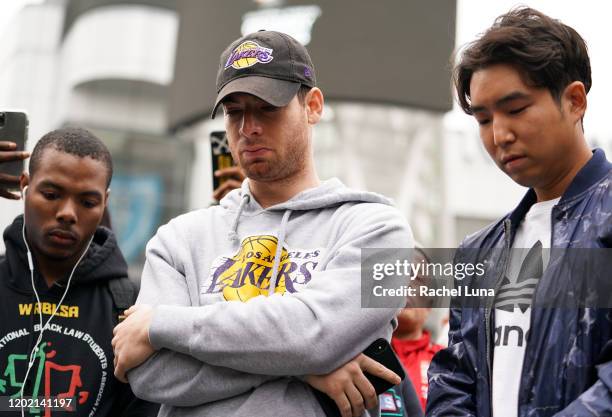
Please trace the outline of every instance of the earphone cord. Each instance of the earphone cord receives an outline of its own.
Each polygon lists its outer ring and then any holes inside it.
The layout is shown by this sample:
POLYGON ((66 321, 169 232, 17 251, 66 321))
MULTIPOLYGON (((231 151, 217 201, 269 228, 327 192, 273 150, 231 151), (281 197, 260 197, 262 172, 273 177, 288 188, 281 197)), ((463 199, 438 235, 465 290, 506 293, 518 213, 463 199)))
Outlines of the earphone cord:
POLYGON ((43 327, 42 310, 41 301, 34 282, 34 266, 31 253, 25 234, 25 214, 22 230, 22 237, 27 250, 28 264, 30 271, 31 284, 38 304, 39 316, 39 334, 36 342, 29 356, 28 367, 20 390, 21 408, 22 417, 24 417, 23 395, 26 382, 35 360, 35 356, 38 352, 40 343, 41 343, 44 332, 48 327, 50 323, 63 303, 64 300, 70 287, 71 281, 75 271, 87 252, 93 240, 93 235, 90 239, 86 247, 73 267, 69 276, 65 290, 59 302, 56 306, 52 314, 43 327))

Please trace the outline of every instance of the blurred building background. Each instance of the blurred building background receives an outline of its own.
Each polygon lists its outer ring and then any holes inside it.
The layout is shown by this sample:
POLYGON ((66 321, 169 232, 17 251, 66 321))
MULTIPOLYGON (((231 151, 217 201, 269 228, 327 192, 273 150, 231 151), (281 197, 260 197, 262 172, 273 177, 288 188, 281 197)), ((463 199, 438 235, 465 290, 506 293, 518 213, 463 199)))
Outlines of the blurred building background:
MULTIPOLYGON (((209 133, 223 128, 222 118, 208 119, 215 93, 215 77, 220 51, 242 34, 263 28, 285 31, 308 45, 317 70, 317 79, 327 98, 324 119, 315 129, 315 156, 321 178, 338 177, 349 186, 376 191, 393 198, 409 220, 419 242, 428 247, 453 247, 465 236, 513 208, 524 191, 495 169, 480 144, 474 124, 468 117, 452 113, 449 58, 455 46, 457 6, 455 0, 425 1, 385 0, 384 5, 364 0, 231 0, 48 0, 24 7, 6 27, 0 27, 0 108, 23 108, 30 116, 29 150, 45 132, 71 123, 87 127, 104 139, 113 154, 115 169, 110 202, 111 219, 134 277, 138 276, 144 260, 144 246, 159 226, 180 213, 211 204, 212 178, 209 133)), ((4 229, 21 210, 21 202, 0 201, 0 229, 4 229)))
MULTIPOLYGON (((5 46, 0 53, 0 81, 11 88, 0 90, 0 107, 27 109, 30 119, 29 150, 45 132, 66 125, 81 125, 91 130, 104 140, 113 155, 115 174, 111 186, 110 212, 113 226, 119 237, 120 245, 136 277, 142 265, 144 245, 160 225, 185 210, 189 202, 186 194, 188 177, 193 163, 193 143, 179 140, 168 133, 168 98, 173 78, 179 20, 175 1, 48 0, 41 3, 25 6, 0 35, 5 46)), ((2 230, 21 209, 21 203, 4 202, 0 221, 2 230)))

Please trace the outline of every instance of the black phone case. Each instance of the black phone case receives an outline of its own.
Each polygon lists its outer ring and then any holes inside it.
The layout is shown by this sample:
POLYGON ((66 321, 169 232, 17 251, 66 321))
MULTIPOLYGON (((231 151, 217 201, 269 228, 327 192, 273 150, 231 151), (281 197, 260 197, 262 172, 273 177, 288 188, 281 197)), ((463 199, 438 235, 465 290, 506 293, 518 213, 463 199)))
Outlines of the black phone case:
POLYGON ((219 169, 226 168, 234 165, 234 163, 230 151, 225 131, 213 131, 210 135, 212 162, 213 184, 213 190, 217 189, 222 184, 223 180, 220 178, 214 176, 214 172, 219 169))
MULTIPOLYGON (((6 141, 15 142, 17 146, 16 150, 20 151, 25 149, 25 143, 27 139, 28 125, 28 120, 27 116, 24 112, 14 111, 0 111, 0 141, 6 141)), ((13 161, 0 164, 0 172, 15 176, 19 176, 24 171, 24 161, 13 161)))
MULTIPOLYGON (((363 353, 367 356, 375 360, 394 372, 403 380, 405 377, 405 372, 400 362, 389 343, 384 339, 380 338, 367 347, 363 353)), ((327 417, 340 417, 341 413, 333 400, 323 392, 313 389, 314 394, 327 417)), ((378 396, 386 391, 394 385, 381 378, 365 373, 365 375, 372 384, 378 396)))

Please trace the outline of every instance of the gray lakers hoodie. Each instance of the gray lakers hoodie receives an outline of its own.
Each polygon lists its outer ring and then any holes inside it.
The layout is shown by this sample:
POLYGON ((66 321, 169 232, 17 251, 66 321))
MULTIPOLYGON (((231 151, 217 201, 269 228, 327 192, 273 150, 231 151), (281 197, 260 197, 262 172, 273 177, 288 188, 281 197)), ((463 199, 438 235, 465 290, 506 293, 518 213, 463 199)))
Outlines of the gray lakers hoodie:
POLYGON ((240 189, 232 191, 217 206, 184 214, 162 226, 148 244, 138 303, 155 305, 149 338, 157 353, 127 375, 137 397, 163 404, 159 416, 236 417, 277 416, 324 416, 309 386, 302 381, 303 375, 328 373, 344 364, 364 350, 374 339, 391 336, 396 308, 361 308, 361 278, 360 265, 362 248, 404 248, 413 246, 411 230, 397 210, 383 196, 347 189, 339 180, 330 180, 313 189, 303 191, 286 202, 264 209, 252 198, 247 179, 240 189))

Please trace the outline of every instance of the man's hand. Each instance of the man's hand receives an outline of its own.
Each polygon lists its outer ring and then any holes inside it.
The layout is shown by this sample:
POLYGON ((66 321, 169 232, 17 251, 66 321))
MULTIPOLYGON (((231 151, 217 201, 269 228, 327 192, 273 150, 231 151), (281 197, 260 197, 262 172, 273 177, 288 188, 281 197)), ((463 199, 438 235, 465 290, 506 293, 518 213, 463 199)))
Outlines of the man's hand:
POLYGON ((395 385, 399 384, 402 380, 399 376, 376 361, 361 353, 352 360, 334 371, 326 375, 313 375, 305 377, 306 382, 314 388, 325 393, 334 400, 341 413, 342 417, 357 417, 362 415, 365 409, 370 409, 376 407, 378 403, 378 398, 373 386, 365 376, 364 372, 384 379, 395 385))
MULTIPOLYGON (((0 170, 3 163, 6 162, 23 160, 29 157, 30 153, 23 151, 15 151, 16 147, 16 144, 12 142, 0 141, 0 170)), ((10 192, 9 189, 19 187, 19 176, 15 176, 3 173, 0 173, 0 197, 15 200, 20 200, 20 195, 10 192)))
POLYGON ((124 321, 117 325, 113 331, 114 336, 112 340, 112 344, 114 353, 114 375, 122 382, 127 383, 126 372, 136 367, 141 364, 152 355, 155 351, 150 343, 148 335, 153 313, 153 307, 144 304, 130 307, 125 313, 126 317, 124 321))
POLYGON ((218 201, 219 201, 228 193, 234 189, 240 188, 242 182, 245 178, 244 174, 240 167, 236 166, 232 166, 215 171, 214 176, 221 179, 226 179, 218 188, 213 191, 213 198, 218 201))

